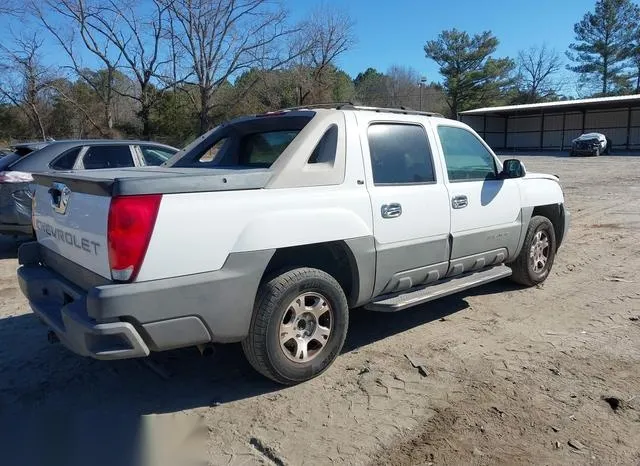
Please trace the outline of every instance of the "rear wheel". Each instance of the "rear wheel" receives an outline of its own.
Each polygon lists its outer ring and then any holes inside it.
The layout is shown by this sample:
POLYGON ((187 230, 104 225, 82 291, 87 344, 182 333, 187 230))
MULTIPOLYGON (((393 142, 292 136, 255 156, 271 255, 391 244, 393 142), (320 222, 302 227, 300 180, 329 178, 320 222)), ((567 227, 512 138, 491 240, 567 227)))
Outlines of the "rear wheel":
POLYGON ((530 221, 523 246, 518 256, 514 262, 510 264, 513 272, 512 276, 512 280, 520 284, 527 286, 533 286, 543 282, 548 276, 551 270, 555 256, 556 250, 556 243, 555 232, 552 223, 548 218, 541 216, 534 216, 530 221))
POLYGON ((336 280, 330 275, 318 269, 306 268, 299 268, 285 272, 262 284, 258 293, 248 337, 242 343, 243 350, 252 366, 260 373, 281 384, 290 385, 306 381, 324 372, 339 355, 345 340, 348 324, 348 305, 344 292, 336 280))

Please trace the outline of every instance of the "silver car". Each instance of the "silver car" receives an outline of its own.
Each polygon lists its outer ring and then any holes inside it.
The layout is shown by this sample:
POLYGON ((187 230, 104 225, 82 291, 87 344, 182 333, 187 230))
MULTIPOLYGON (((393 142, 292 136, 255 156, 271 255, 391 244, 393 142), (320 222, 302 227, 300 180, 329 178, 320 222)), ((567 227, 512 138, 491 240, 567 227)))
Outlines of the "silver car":
POLYGON ((32 235, 31 214, 31 196, 30 185, 33 173, 41 172, 94 169, 153 166, 161 165, 179 150, 167 145, 146 141, 104 140, 67 140, 40 143, 39 147, 25 154, 26 151, 17 150, 0 158, 0 234, 21 235, 32 235))

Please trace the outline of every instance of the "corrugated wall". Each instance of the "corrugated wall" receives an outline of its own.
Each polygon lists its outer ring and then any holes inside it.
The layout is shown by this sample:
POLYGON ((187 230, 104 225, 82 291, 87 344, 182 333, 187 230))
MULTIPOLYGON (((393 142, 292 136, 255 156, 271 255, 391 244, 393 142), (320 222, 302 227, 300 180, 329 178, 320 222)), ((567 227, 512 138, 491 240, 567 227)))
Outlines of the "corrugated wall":
POLYGON ((603 133, 611 139, 614 149, 640 149, 640 108, 620 108, 618 109, 596 110, 561 112, 550 110, 546 114, 528 115, 508 115, 502 116, 462 115, 461 120, 476 130, 493 149, 566 150, 571 146, 571 141, 582 133, 593 132, 603 133))

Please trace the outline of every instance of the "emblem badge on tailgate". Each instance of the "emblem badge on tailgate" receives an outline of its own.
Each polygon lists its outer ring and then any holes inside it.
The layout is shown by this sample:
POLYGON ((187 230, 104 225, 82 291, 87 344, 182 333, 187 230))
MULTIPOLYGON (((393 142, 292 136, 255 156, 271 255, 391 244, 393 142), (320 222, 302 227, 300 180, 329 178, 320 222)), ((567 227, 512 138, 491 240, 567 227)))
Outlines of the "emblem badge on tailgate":
POLYGON ((65 215, 71 191, 64 183, 54 182, 52 186, 53 187, 49 189, 49 193, 51 196, 52 201, 51 202, 54 211, 60 214, 65 215))

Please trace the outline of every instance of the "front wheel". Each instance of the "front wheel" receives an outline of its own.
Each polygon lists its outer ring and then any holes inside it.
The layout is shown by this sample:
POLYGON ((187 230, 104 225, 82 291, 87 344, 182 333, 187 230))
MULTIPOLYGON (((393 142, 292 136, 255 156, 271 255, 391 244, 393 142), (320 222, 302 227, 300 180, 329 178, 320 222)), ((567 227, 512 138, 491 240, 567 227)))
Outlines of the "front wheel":
POLYGON ((533 286, 543 282, 548 276, 550 272, 554 261, 556 250, 556 243, 555 232, 552 223, 548 218, 541 216, 534 216, 530 221, 523 246, 518 256, 514 262, 510 264, 513 272, 512 276, 512 280, 520 284, 527 286, 533 286))
POLYGON ((320 270, 311 268, 298 268, 283 273, 260 285, 248 336, 242 343, 243 350, 251 365, 263 375, 281 384, 290 385, 306 381, 321 374, 330 366, 340 353, 346 336, 348 324, 348 306, 346 297, 340 285, 332 276, 320 270))

